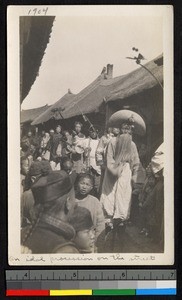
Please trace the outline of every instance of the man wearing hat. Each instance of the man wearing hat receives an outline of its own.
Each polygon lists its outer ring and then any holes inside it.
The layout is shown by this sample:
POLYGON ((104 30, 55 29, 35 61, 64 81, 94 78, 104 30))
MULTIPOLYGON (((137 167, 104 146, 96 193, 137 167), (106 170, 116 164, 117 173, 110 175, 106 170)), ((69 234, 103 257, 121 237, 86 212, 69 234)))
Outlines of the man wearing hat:
POLYGON ((32 191, 37 209, 35 216, 34 224, 22 232, 22 239, 21 244, 29 248, 34 253, 44 254, 45 253, 79 253, 72 241, 75 235, 75 230, 68 222, 73 213, 75 204, 74 191, 68 174, 64 171, 51 171, 48 175, 40 178, 32 187, 32 191))

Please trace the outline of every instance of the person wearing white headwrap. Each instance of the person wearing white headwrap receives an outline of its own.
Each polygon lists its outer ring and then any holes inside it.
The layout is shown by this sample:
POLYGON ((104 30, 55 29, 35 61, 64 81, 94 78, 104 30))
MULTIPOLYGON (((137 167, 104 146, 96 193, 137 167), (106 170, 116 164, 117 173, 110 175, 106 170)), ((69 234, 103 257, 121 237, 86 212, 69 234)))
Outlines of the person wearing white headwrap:
POLYGON ((155 153, 151 160, 151 164, 150 165, 152 170, 154 174, 156 174, 164 168, 164 143, 162 143, 155 152, 155 153))

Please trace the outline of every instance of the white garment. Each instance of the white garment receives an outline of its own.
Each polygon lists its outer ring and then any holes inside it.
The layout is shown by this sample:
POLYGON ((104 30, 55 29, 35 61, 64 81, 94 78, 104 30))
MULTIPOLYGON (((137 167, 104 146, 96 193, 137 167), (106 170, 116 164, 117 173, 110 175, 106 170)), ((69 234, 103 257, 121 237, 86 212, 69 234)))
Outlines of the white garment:
POLYGON ((86 140, 85 138, 85 142, 84 146, 85 148, 89 148, 91 149, 89 153, 88 154, 88 158, 90 166, 100 175, 101 175, 101 167, 99 166, 97 166, 96 161, 96 152, 99 141, 98 139, 87 138, 86 140))
POLYGON ((50 151, 46 150, 47 151, 44 150, 42 154, 42 158, 44 158, 44 159, 49 161, 50 159, 50 151))
POLYGON ((45 133, 45 134, 42 139, 41 142, 41 147, 42 149, 46 148, 47 145, 49 140, 50 140, 50 136, 49 133, 45 133))
POLYGON ((164 168, 164 143, 162 143, 155 152, 155 153, 151 160, 151 167, 154 174, 155 174, 164 168))
POLYGON ((107 168, 106 173, 104 179, 103 184, 105 188, 105 193, 102 193, 101 198, 101 202, 103 206, 104 212, 105 212, 107 216, 113 217, 114 219, 119 218, 123 220, 127 220, 128 219, 130 215, 131 199, 132 194, 131 175, 132 175, 129 163, 125 163, 123 170, 120 176, 117 180, 112 181, 109 174, 109 170, 107 168))
POLYGON ((53 171, 61 170, 60 163, 56 164, 54 161, 50 161, 50 165, 53 171))
POLYGON ((115 165, 115 150, 116 146, 117 138, 113 137, 109 143, 107 149, 107 167, 105 171, 104 178, 102 186, 102 192, 100 200, 103 206, 104 213, 106 218, 119 218, 123 220, 128 220, 130 213, 131 202, 132 190, 132 184, 137 183, 138 172, 139 168, 138 167, 140 163, 136 146, 134 142, 131 142, 131 163, 125 162, 123 166, 117 167, 115 165), (133 179, 133 174, 135 175, 133 179))

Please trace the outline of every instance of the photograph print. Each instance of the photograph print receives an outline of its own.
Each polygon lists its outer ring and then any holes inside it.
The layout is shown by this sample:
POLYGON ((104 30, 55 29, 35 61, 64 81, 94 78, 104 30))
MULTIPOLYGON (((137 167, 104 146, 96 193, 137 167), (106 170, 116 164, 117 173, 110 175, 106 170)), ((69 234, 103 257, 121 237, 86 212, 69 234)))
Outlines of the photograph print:
POLYGON ((73 264, 104 265, 142 265, 173 264, 174 260, 173 138, 173 64, 172 24, 173 12, 171 6, 159 5, 133 6, 111 6, 46 6, 8 7, 8 120, 9 148, 8 152, 9 176, 8 219, 9 265, 73 264))

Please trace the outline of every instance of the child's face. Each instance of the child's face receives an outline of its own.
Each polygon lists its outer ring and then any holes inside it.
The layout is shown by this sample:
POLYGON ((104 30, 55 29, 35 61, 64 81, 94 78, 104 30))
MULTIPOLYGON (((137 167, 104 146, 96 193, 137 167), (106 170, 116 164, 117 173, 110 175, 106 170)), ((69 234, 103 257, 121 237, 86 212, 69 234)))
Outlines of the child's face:
POLYGON ((95 237, 94 230, 92 229, 87 229, 79 231, 78 231, 75 238, 75 243, 80 250, 86 250, 90 252, 93 252, 94 246, 95 237))
POLYGON ((88 178, 84 178, 80 179, 80 180, 78 184, 78 188, 79 192, 81 195, 85 195, 89 194, 90 190, 91 191, 93 187, 91 180, 88 178))

